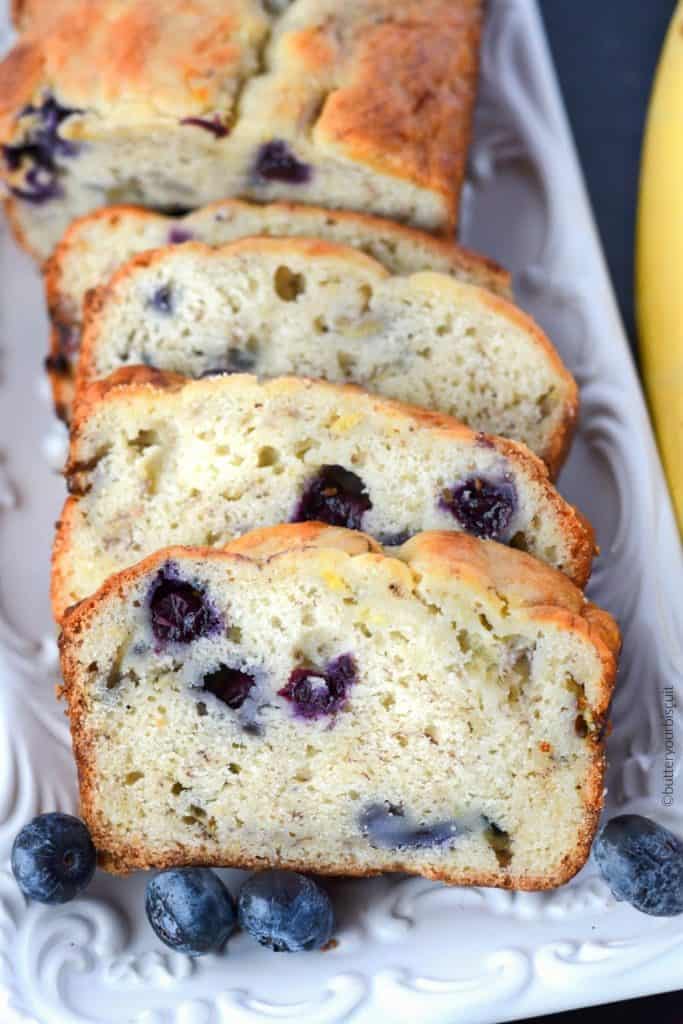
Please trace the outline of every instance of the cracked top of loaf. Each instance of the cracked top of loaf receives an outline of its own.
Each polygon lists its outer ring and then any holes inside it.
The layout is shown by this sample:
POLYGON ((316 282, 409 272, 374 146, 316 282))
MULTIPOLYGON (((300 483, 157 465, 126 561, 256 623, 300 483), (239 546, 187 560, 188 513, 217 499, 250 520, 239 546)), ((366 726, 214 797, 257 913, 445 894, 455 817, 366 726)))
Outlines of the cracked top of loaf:
POLYGON ((0 141, 14 143, 25 131, 20 114, 49 95, 73 114, 59 126, 62 137, 83 141, 195 119, 187 127, 206 128, 229 152, 233 134, 267 125, 272 138, 310 144, 323 156, 359 164, 427 190, 438 197, 443 228, 453 226, 469 140, 471 115, 475 98, 482 13, 482 0, 284 0, 168 0, 161 6, 154 0, 51 0, 50 4, 27 0, 14 6, 22 37, 0 67, 0 141))

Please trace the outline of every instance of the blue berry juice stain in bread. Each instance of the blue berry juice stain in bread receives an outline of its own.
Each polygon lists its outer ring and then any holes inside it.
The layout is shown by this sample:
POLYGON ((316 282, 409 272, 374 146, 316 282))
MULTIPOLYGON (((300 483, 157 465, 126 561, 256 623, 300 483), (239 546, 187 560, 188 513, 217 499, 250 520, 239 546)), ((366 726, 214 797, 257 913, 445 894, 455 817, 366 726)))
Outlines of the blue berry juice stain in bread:
POLYGON ((171 643, 188 644, 200 638, 217 632, 221 625, 221 618, 212 606, 203 591, 189 582, 178 578, 176 567, 171 563, 167 563, 158 575, 150 591, 148 602, 149 619, 152 632, 156 640, 161 644, 171 643))
POLYGON ((369 805, 363 810, 358 818, 361 831, 367 838, 371 846, 378 848, 402 850, 411 849, 422 849, 451 846, 471 829, 471 823, 455 818, 450 820, 438 821, 429 825, 414 822, 411 817, 404 812, 403 808, 386 802, 369 805))
POLYGON ((61 197, 64 193, 59 181, 58 157, 68 158, 77 155, 79 146, 59 134, 60 125, 69 117, 82 111, 62 106, 53 96, 47 94, 40 106, 29 105, 22 110, 19 116, 19 124, 26 121, 26 128, 22 142, 3 146, 2 152, 8 170, 13 174, 17 173, 24 175, 19 182, 10 184, 10 191, 18 198, 37 204, 61 197))
POLYGON ((343 654, 328 662, 324 669, 320 670, 312 667, 302 667, 293 670, 286 685, 278 693, 292 704, 296 715, 303 718, 314 719, 334 714, 345 706, 348 698, 348 691, 357 680, 357 668, 355 660, 350 654, 343 654))
POLYGON ((262 146, 258 152, 252 171, 253 177, 257 180, 268 182, 281 182, 289 184, 305 184, 309 182, 312 176, 312 168, 296 158, 284 141, 280 140, 272 140, 262 146))
POLYGON ((358 475, 338 465, 327 465, 321 467, 317 474, 308 482, 293 517, 292 522, 316 521, 326 523, 333 526, 361 529, 364 513, 373 507, 365 485, 358 475))
POLYGON ((495 480, 480 476, 472 476, 444 491, 439 502, 441 508, 451 513, 465 531, 479 538, 503 541, 507 539, 509 528, 517 509, 517 494, 515 486, 510 476, 506 474, 495 480))
POLYGON ((226 361, 226 366, 221 366, 211 367, 203 371, 199 376, 200 379, 217 376, 229 375, 235 373, 248 373, 255 370, 257 362, 257 357, 255 353, 247 350, 232 347, 227 350, 226 361))
POLYGON ((170 283, 157 288, 147 303, 148 307, 163 315, 171 315, 174 310, 173 290, 170 283))
POLYGON ((177 227, 170 228, 168 235, 168 243, 172 245, 179 244, 192 240, 194 236, 192 232, 185 228, 177 227))
POLYGON ((260 710, 264 703, 263 696, 263 687, 259 685, 260 670, 250 671, 244 664, 240 667, 223 663, 203 676, 199 685, 193 684, 193 688, 202 699, 198 701, 197 711, 201 715, 206 715, 212 704, 215 710, 227 707, 231 712, 235 712, 241 729, 253 735, 261 735, 263 730, 262 724, 258 720, 260 710))
POLYGON ((241 670, 222 663, 218 668, 204 676, 202 683, 202 689, 209 692, 233 710, 240 709, 249 696, 256 683, 255 677, 241 670))

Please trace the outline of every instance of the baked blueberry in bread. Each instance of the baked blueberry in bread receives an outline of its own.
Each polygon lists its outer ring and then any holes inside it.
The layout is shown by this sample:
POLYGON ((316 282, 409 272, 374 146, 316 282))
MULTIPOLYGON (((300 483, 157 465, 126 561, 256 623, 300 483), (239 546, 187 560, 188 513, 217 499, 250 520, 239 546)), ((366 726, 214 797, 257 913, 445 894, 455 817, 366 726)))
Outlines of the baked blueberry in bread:
POLYGON ((213 248, 194 241, 141 254, 126 264, 88 301, 76 384, 77 390, 123 366, 141 364, 198 378, 215 371, 252 371, 261 376, 300 375, 360 384, 377 393, 448 413, 476 429, 520 440, 540 456, 555 474, 569 445, 577 407, 577 385, 544 334, 526 314, 498 295, 439 273, 394 276, 377 261, 347 246, 314 239, 250 238, 213 248))
POLYGON ((196 240, 215 246, 247 236, 314 237, 347 244, 370 255, 394 274, 408 274, 424 270, 438 271, 509 297, 512 293, 509 274, 493 262, 448 240, 377 217, 290 203, 255 204, 233 199, 213 203, 179 219, 135 207, 120 206, 100 209, 73 222, 55 250, 46 268, 46 291, 52 326, 50 353, 47 364, 58 414, 68 421, 73 397, 73 380, 80 342, 83 304, 87 292, 104 283, 130 258, 149 249, 196 240))
POLYGON ((80 781, 82 811, 105 867, 118 872, 182 864, 288 868, 340 876, 402 871, 456 883, 536 890, 562 884, 581 867, 587 856, 602 804, 603 732, 615 671, 619 634, 610 616, 591 605, 567 578, 521 552, 461 534, 428 532, 388 555, 362 533, 306 523, 255 531, 220 551, 204 548, 166 548, 115 577, 66 616, 61 643, 63 678, 80 781))
POLYGON ((454 231, 476 90, 483 0, 293 0, 289 4, 250 0, 59 0, 23 0, 15 5, 20 41, 0 65, 0 144, 4 149, 3 173, 11 194, 8 209, 19 238, 41 259, 47 257, 72 219, 98 207, 124 201, 164 209, 191 209, 221 198, 238 195, 264 201, 284 199, 375 213, 446 235, 454 231), (64 113, 56 124, 50 112, 53 107, 64 113))
POLYGON ((593 534, 586 521, 552 488, 543 464, 519 444, 474 432, 453 419, 373 396, 357 388, 289 377, 263 382, 246 375, 222 375, 195 381, 140 368, 123 370, 91 389, 73 426, 67 480, 71 494, 60 519, 55 546, 52 590, 55 616, 61 620, 67 607, 94 591, 110 575, 161 547, 175 544, 223 547, 231 538, 255 527, 314 520, 366 531, 387 545, 397 545, 421 530, 459 530, 522 548, 565 572, 581 587, 588 581, 593 553, 593 534))

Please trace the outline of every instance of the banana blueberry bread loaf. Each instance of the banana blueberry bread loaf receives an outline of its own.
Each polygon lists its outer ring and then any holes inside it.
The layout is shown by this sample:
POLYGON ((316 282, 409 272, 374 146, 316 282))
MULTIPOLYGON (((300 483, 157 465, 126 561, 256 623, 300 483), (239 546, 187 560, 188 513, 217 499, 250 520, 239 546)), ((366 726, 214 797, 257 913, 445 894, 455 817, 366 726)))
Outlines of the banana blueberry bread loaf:
POLYGON ((217 202, 181 218, 173 218, 132 206, 103 208, 74 221, 55 250, 46 268, 46 290, 52 325, 50 354, 47 364, 58 414, 68 422, 73 394, 73 380, 80 342, 83 302, 88 291, 106 282, 125 261, 146 250, 193 240, 218 245, 248 236, 303 236, 321 238, 346 244, 369 254, 394 274, 408 274, 424 270, 435 270, 511 297, 510 275, 492 261, 444 239, 378 217, 288 203, 255 204, 233 199, 217 202))
POLYGON ((118 871, 186 864, 292 868, 303 871, 355 875, 398 870, 456 883, 539 889, 559 885, 574 874, 586 860, 602 804, 603 730, 614 679, 619 634, 610 616, 589 604, 567 578, 523 553, 461 534, 430 533, 417 536, 389 557, 364 534, 306 523, 255 531, 220 551, 203 548, 167 548, 107 581, 100 591, 68 613, 61 642, 62 669, 80 780, 82 810, 105 867, 118 871))
POLYGON ((295 378, 276 379, 263 383, 247 375, 219 376, 194 382, 140 368, 125 370, 93 387, 74 424, 67 475, 71 495, 60 518, 54 554, 53 607, 59 621, 68 607, 97 589, 108 576, 162 547, 179 544, 223 547, 231 538, 255 527, 310 519, 363 530, 387 545, 397 545, 421 530, 460 530, 520 547, 567 573, 580 587, 588 581, 593 553, 592 530, 550 485, 544 465, 520 444, 476 433, 447 417, 372 396, 357 388, 295 378))
POLYGON ((212 248, 195 241, 142 254, 123 266, 106 286, 92 293, 87 304, 76 391, 122 366, 139 364, 196 377, 219 370, 252 371, 263 376, 300 375, 361 384, 372 391, 450 414, 476 429, 523 441, 556 472, 568 447, 577 408, 577 386, 547 338, 530 318, 500 296, 436 272, 393 277, 380 263, 353 249, 334 243, 308 239, 251 238, 212 248))
POLYGON ((11 219, 21 240, 42 259, 47 257, 72 219, 98 207, 125 201, 165 209, 190 209, 234 194, 266 201, 281 198, 375 213, 444 234, 453 232, 468 147, 477 81, 483 0, 262 0, 71 0, 17 5, 20 41, 0 65, 0 137, 11 219))

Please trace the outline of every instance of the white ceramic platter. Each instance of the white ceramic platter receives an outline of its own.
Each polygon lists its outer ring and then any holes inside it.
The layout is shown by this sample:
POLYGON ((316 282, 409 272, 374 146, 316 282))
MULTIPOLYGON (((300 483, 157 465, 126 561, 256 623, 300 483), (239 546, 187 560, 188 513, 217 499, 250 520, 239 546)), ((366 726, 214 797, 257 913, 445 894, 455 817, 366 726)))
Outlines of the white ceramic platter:
MULTIPOLYGON (((24 822, 40 810, 76 808, 76 789, 65 718, 52 693, 58 676, 47 594, 51 531, 63 497, 54 432, 40 369, 46 346, 46 324, 38 275, 3 227, 0 242, 0 915, 0 1020, 64 1024, 245 1024, 268 1021, 320 1024, 496 1022, 682 987, 683 919, 650 919, 614 902, 591 864, 569 886, 545 895, 457 889, 401 878, 334 883, 339 946, 325 953, 287 956, 268 953, 240 934, 225 954, 194 961, 164 950, 144 922, 143 875, 122 881, 99 874, 86 897, 58 910, 24 903, 9 874, 8 857, 13 837, 24 822)), ((589 593, 617 617, 626 635, 610 748, 607 813, 627 810, 648 814, 683 833, 683 802, 663 805, 664 767, 663 687, 673 686, 683 707, 683 558, 637 378, 610 288, 534 0, 491 0, 479 121, 465 206, 465 239, 513 268, 519 300, 543 323, 581 384, 583 406, 577 442, 561 482, 563 491, 595 522, 602 551, 589 593)), ((676 711, 676 742, 683 746, 682 714, 676 711)))

